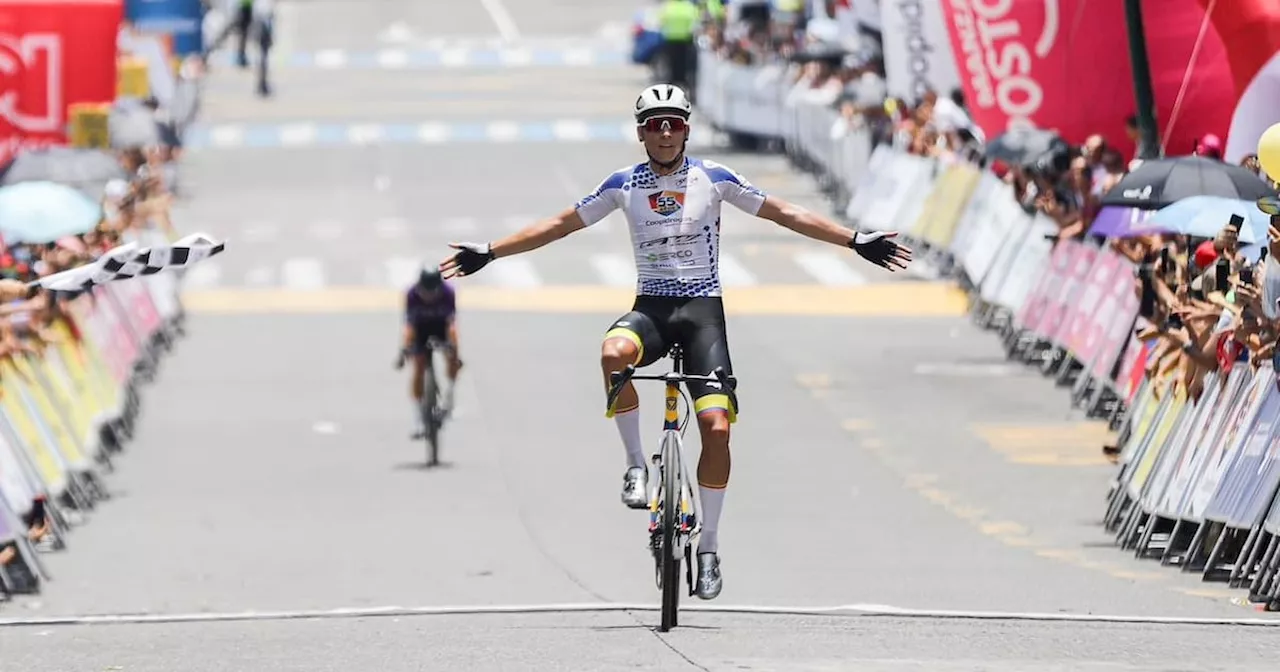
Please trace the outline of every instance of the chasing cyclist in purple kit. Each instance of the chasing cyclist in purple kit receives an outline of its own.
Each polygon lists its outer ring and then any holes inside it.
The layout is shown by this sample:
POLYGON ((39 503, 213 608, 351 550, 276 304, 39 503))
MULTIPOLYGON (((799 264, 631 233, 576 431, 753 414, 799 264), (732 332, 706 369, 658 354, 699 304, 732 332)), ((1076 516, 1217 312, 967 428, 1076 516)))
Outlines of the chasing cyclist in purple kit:
POLYGON ((396 362, 396 369, 401 368, 407 358, 412 357, 413 363, 411 390, 414 406, 413 416, 415 424, 413 438, 420 438, 425 430, 420 413, 425 375, 433 375, 432 345, 429 340, 434 339, 447 344, 446 351, 448 358, 448 385, 443 396, 443 409, 446 415, 452 411, 457 375, 462 365, 458 352, 455 291, 443 281, 436 264, 429 264, 422 269, 416 282, 407 291, 405 297, 405 320, 403 346, 396 362))

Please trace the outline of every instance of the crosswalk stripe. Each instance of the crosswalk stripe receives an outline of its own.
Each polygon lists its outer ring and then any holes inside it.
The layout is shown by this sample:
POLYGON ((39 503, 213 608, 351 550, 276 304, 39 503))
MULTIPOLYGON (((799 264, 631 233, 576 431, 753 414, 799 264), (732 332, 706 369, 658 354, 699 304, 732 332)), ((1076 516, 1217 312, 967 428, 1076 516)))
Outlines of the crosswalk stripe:
POLYGON ((468 50, 464 48, 454 48, 443 50, 440 55, 441 64, 451 67, 458 67, 465 66, 468 61, 468 50))
POLYGON ((408 65, 409 57, 405 51, 396 49, 386 49, 378 52, 377 57, 377 61, 380 66, 386 68, 402 68, 408 65))
POLYGON ((733 256, 721 251, 719 258, 719 271, 722 284, 728 286, 744 286, 758 284, 752 273, 733 256))
POLYGON ((347 138, 354 144, 365 144, 377 142, 383 137, 383 127, 372 124, 358 124, 347 129, 347 138))
POLYGON ((482 278, 486 276, 496 284, 517 287, 535 287, 543 285, 533 263, 529 260, 518 257, 507 257, 490 263, 476 278, 482 278))
POLYGON ((236 125, 226 125, 213 128, 210 135, 210 144, 217 146, 234 146, 241 145, 244 141, 244 129, 236 125))
POLYGON ((504 142, 517 140, 520 135, 520 128, 518 124, 511 122, 494 122, 487 125, 486 132, 489 139, 496 142, 504 142))
POLYGON ((324 269, 322 264, 319 260, 312 258, 297 258, 286 260, 282 265, 281 273, 282 277, 282 285, 290 289, 307 290, 316 290, 321 289, 325 286, 324 269))
POLYGON ((301 145, 313 143, 318 133, 318 130, 315 124, 307 123, 296 123, 294 124, 287 124, 280 129, 279 137, 282 145, 301 145))
POLYGON ((608 286, 630 287, 636 285, 636 275, 633 264, 626 259, 622 254, 592 254, 589 261, 597 273, 608 286))
POLYGON ((418 126, 417 136, 420 141, 424 143, 437 143, 446 142, 450 136, 450 130, 448 125, 441 123, 425 123, 418 126))
POLYGON ((389 285, 394 288, 402 288, 407 287, 415 281, 423 262, 415 258, 409 257, 394 257, 386 260, 385 265, 386 279, 389 285))
POLYGON ((854 270, 838 256, 834 253, 823 251, 797 253, 794 257, 795 261, 810 275, 823 284, 848 286, 866 284, 866 279, 854 270))
POLYGON ((221 267, 217 260, 204 260, 203 262, 189 267, 185 272, 183 283, 185 287, 198 289, 213 287, 217 285, 221 276, 221 267))
POLYGON ((317 67, 327 69, 335 69, 343 67, 347 61, 346 51, 338 49, 329 49, 320 51, 315 54, 314 62, 317 67))
POLYGON ((533 60, 533 54, 531 50, 521 48, 505 49, 498 52, 501 63, 505 66, 523 66, 531 64, 533 60))

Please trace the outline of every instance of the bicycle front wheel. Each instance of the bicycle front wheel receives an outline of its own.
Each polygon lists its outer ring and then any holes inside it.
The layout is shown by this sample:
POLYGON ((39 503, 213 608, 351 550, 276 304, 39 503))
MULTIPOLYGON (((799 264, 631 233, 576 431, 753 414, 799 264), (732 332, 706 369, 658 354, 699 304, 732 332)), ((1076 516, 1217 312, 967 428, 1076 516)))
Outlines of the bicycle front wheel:
POLYGON ((678 433, 670 432, 663 441, 661 473, 663 487, 661 548, 662 602, 660 631, 665 632, 676 626, 681 585, 680 578, 681 553, 677 548, 681 507, 681 484, 684 477, 680 452, 680 441, 678 433))
POLYGON ((422 412, 427 449, 428 466, 434 466, 438 464, 439 436, 439 418, 437 413, 439 392, 437 382, 433 372, 429 372, 424 382, 426 387, 423 397, 422 412))

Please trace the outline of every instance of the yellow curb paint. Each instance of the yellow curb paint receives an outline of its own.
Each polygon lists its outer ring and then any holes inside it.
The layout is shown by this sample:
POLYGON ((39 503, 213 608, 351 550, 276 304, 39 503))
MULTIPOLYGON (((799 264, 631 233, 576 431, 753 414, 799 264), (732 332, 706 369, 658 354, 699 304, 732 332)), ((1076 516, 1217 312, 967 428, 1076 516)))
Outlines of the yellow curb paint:
MULTIPOLYGON (((725 312, 729 315, 858 316, 873 317, 930 317, 963 315, 966 301, 961 291, 943 283, 900 283, 849 287, 830 287, 811 285, 746 287, 728 289, 724 298, 725 312)), ((356 313, 395 311, 402 307, 403 293, 392 289, 349 287, 336 287, 317 291, 269 289, 198 290, 183 293, 183 302, 189 312, 197 314, 356 313)), ((529 289, 458 285, 457 302, 460 311, 610 314, 624 313, 634 302, 634 290, 601 286, 549 286, 529 289)))
POLYGON ((820 373, 812 374, 798 374, 795 378, 798 385, 807 389, 814 390, 826 389, 832 386, 832 380, 828 374, 820 373))

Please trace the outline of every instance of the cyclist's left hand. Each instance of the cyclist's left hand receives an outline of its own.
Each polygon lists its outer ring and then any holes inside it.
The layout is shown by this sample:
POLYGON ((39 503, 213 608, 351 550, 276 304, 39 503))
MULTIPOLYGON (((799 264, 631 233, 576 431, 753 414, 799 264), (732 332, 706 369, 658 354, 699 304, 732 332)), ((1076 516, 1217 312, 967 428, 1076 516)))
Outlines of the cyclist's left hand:
POLYGON ((908 247, 899 244, 892 239, 898 236, 898 232, 885 232, 876 231, 868 233, 856 232, 853 239, 846 245, 851 248, 860 256, 874 264, 893 272, 898 268, 905 269, 912 259, 912 250, 908 247))
POLYGON ((398 370, 402 369, 406 361, 407 354, 405 350, 401 349, 398 353, 397 357, 394 364, 394 368, 398 370))

